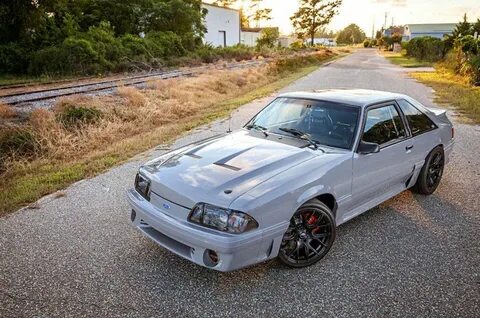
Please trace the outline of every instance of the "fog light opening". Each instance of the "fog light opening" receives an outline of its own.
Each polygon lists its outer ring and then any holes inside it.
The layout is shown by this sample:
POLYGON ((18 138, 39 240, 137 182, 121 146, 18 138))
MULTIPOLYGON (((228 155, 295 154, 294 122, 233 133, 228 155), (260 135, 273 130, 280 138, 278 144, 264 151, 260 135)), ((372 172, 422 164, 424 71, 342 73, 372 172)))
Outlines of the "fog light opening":
POLYGON ((219 257, 217 253, 215 251, 207 249, 204 254, 204 262, 206 266, 211 267, 215 267, 219 262, 219 257))

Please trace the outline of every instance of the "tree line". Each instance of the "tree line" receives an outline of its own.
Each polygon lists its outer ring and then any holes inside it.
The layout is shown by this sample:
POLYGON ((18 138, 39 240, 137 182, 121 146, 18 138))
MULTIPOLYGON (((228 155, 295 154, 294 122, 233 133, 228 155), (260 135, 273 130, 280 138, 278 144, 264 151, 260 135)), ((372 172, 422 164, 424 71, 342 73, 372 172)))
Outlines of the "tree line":
POLYGON ((472 23, 468 22, 467 13, 460 22, 456 24, 452 34, 444 36, 444 38, 440 39, 429 37, 421 37, 412 39, 404 45, 409 56, 415 57, 421 60, 426 60, 435 62, 441 61, 443 66, 458 75, 462 76, 471 84, 480 86, 480 18, 477 18, 476 22, 472 23))
POLYGON ((203 35, 206 30, 203 24, 203 18, 206 13, 201 7, 201 0, 131 0, 127 1, 107 0, 80 0, 76 1, 60 0, 8 0, 0 3, 0 72, 17 74, 28 73, 36 75, 46 73, 92 73, 121 70, 134 64, 149 63, 156 59, 177 55, 181 56, 201 45, 203 35))

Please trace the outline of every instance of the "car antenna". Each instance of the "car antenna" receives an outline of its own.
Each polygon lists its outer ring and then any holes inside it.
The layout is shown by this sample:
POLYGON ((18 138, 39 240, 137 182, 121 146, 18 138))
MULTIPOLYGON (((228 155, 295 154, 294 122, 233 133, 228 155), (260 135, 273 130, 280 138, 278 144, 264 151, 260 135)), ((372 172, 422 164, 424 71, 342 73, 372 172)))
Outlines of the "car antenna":
POLYGON ((232 112, 229 113, 228 124, 228 128, 227 133, 231 133, 232 132, 231 128, 232 112))

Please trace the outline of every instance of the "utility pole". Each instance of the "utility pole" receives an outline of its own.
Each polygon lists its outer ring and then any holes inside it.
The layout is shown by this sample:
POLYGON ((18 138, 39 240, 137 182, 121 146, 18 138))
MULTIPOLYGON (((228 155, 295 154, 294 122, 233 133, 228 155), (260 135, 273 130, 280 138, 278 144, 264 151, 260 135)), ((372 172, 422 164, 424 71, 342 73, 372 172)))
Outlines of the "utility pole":
POLYGON ((388 12, 385 12, 385 18, 384 25, 383 29, 386 29, 387 28, 387 24, 388 12))
POLYGON ((372 28, 372 37, 370 38, 374 39, 375 37, 375 19, 373 19, 372 28))

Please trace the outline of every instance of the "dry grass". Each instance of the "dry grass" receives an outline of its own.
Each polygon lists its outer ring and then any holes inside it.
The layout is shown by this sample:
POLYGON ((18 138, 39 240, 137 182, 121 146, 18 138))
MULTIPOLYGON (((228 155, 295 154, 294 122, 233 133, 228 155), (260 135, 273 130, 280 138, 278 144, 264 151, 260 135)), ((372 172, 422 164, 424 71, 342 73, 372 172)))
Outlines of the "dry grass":
POLYGON ((0 119, 8 119, 12 118, 16 116, 16 113, 10 106, 0 103, 0 119))
MULTIPOLYGON (((97 97, 70 97, 59 101, 52 110, 38 109, 32 112, 27 122, 16 127, 21 132, 27 131, 32 140, 27 138, 27 142, 31 142, 34 154, 27 157, 8 155, 0 159, 0 167, 3 166, 0 181, 0 215, 34 201, 43 195, 54 192, 77 180, 94 175, 141 152, 168 141, 200 125, 226 115, 235 108, 253 99, 264 96, 315 69, 321 63, 333 57, 334 53, 322 51, 313 57, 298 57, 293 60, 279 60, 271 65, 256 68, 232 70, 211 70, 193 77, 162 80, 149 83, 144 91, 131 87, 119 87, 117 95, 97 97)), ((3 144, 0 137, 0 149, 3 144)))
POLYGON ((138 108, 144 106, 146 103, 146 99, 144 95, 134 87, 119 87, 117 90, 118 94, 125 100, 125 104, 129 106, 136 107, 138 108))

